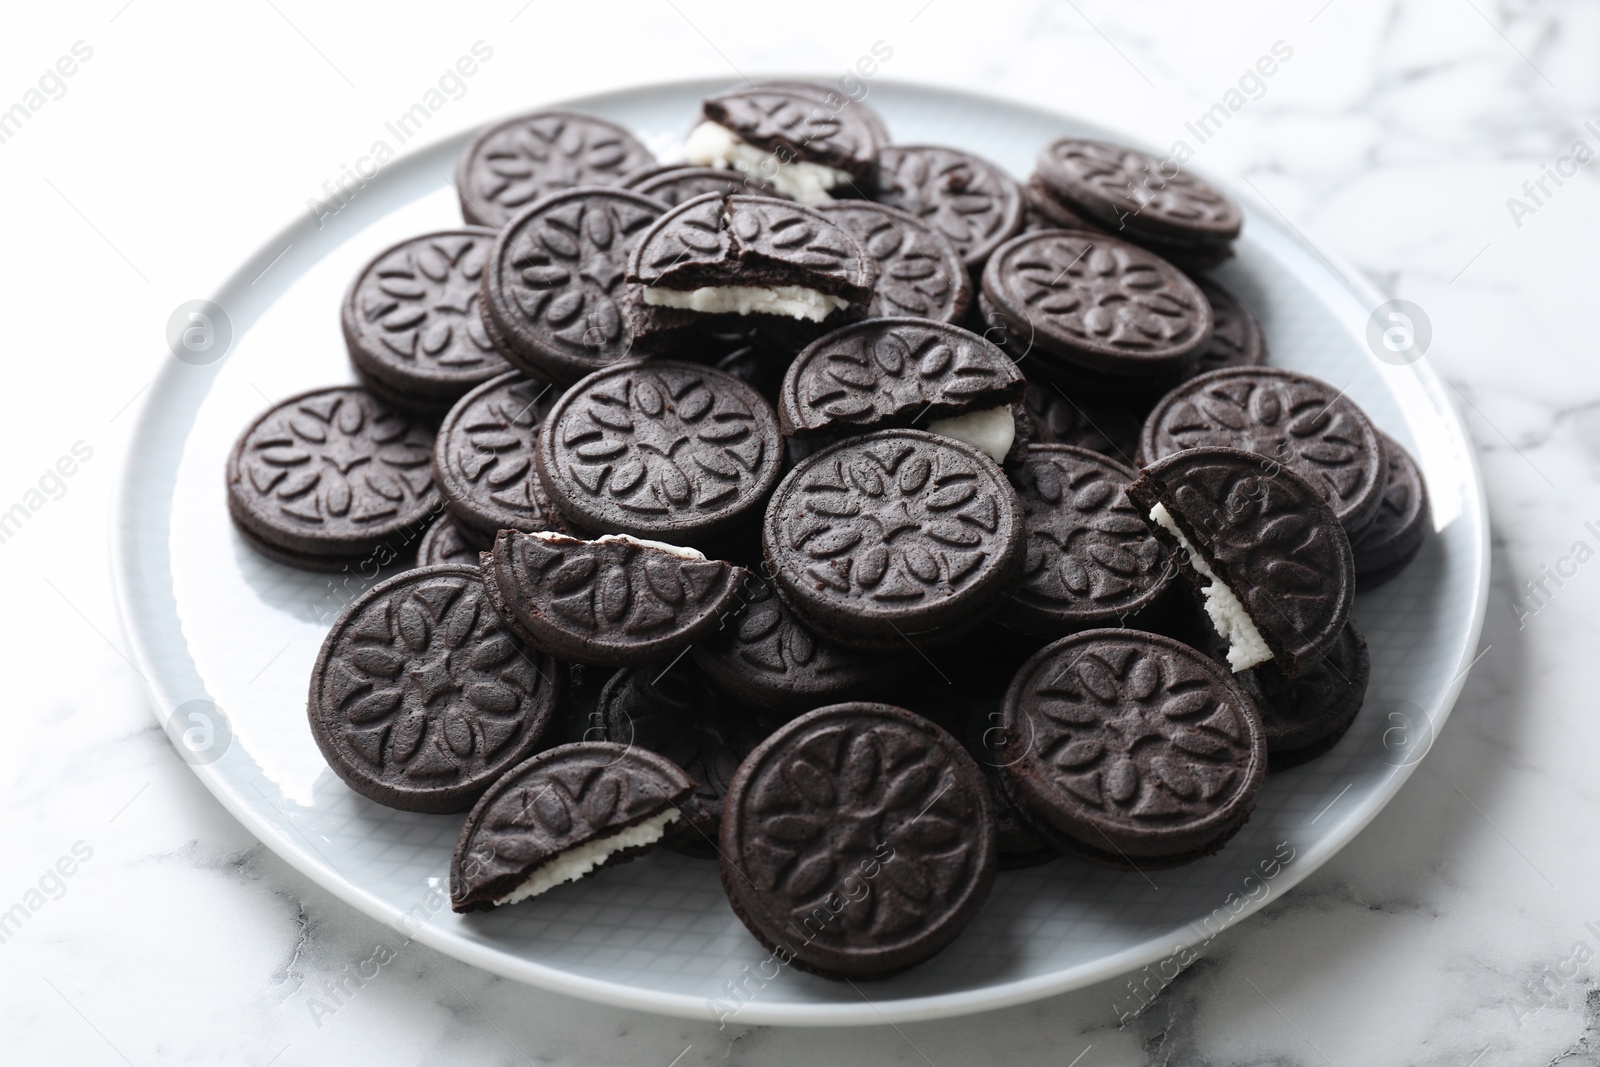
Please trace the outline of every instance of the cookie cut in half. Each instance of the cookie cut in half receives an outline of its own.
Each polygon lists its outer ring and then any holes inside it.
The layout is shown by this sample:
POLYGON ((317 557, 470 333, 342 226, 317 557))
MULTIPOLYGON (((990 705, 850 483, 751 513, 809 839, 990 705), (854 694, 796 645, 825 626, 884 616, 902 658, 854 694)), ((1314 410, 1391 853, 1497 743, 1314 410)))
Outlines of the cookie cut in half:
POLYGON ((1236 449, 1198 448, 1180 452, 1147 467, 1128 492, 1154 534, 1174 550, 1180 570, 1202 599, 1213 626, 1229 643, 1226 661, 1235 672, 1272 661, 1290 679, 1325 655, 1340 637, 1352 608, 1356 576, 1349 540, 1317 488, 1296 473, 1258 455, 1236 449))
POLYGON ((510 628, 530 644, 561 660, 601 666, 626 666, 670 659, 716 628, 722 616, 736 607, 738 589, 747 572, 731 563, 708 559, 696 550, 614 534, 587 541, 552 532, 528 534, 503 529, 484 563, 484 577, 492 603, 510 628))
POLYGON ((634 342, 642 353, 659 351, 687 335, 736 322, 761 322, 800 341, 795 348, 839 325, 865 317, 873 296, 875 261, 850 232, 821 214, 796 203, 772 198, 712 193, 682 203, 658 219, 641 237, 628 260, 627 277, 634 342))
POLYGON ((582 742, 549 749, 509 770, 473 808, 461 832, 450 866, 451 905, 460 914, 523 901, 609 866, 629 860, 653 846, 680 817, 679 805, 690 796, 694 784, 678 766, 646 749, 605 742, 582 742))
POLYGON ((956 326, 913 318, 871 319, 836 330, 804 349, 789 366, 781 392, 778 413, 781 429, 786 436, 813 437, 862 433, 897 427, 915 427, 966 442, 1000 463, 1009 460, 1027 441, 1028 417, 1020 402, 1028 383, 1006 354, 984 338, 956 326))
POLYGON ((702 105, 702 121, 691 131, 683 147, 684 159, 694 166, 734 168, 803 204, 824 201, 837 194, 859 194, 872 188, 876 178, 880 139, 872 121, 858 108, 848 105, 832 111, 821 106, 812 87, 771 84, 743 87, 707 98, 702 105))

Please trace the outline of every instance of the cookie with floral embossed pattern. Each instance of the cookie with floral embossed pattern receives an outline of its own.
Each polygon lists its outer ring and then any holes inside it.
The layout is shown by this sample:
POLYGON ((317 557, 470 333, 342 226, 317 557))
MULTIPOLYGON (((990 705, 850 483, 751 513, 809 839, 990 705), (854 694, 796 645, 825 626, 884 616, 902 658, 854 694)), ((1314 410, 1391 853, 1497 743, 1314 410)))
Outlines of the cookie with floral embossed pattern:
POLYGON ((1208 250, 1225 247, 1241 233, 1243 213, 1228 197, 1177 164, 1125 146, 1065 137, 1053 141, 1039 153, 1035 173, 1042 186, 1071 209, 1129 240, 1150 242, 1165 247, 1208 250))
POLYGON ((966 316, 972 298, 973 284, 958 250, 948 238, 917 216, 886 204, 855 200, 842 200, 815 205, 815 210, 853 232, 876 263, 876 277, 869 317, 911 317, 960 324, 966 316))
POLYGON ((992 886, 998 851, 992 800, 977 764, 951 735, 911 712, 884 704, 841 704, 818 709, 779 728, 742 762, 724 798, 721 877, 735 912, 764 947, 789 954, 795 967, 833 979, 883 977, 926 960, 950 944, 973 918, 992 886))
POLYGON ((572 532, 572 528, 551 503, 533 468, 537 433, 562 392, 559 388, 527 378, 514 370, 476 389, 452 407, 436 436, 433 461, 435 478, 456 521, 460 523, 472 541, 487 546, 500 529, 572 532))
POLYGON ((308 711, 313 736, 331 768, 357 793, 386 806, 414 812, 467 811, 497 778, 541 747, 563 695, 564 666, 521 645, 506 629, 490 605, 478 567, 443 565, 412 570, 369 589, 343 612, 324 641, 311 674, 308 711))
POLYGON ((605 742, 582 742, 554 747, 512 768, 483 795, 465 821, 452 858, 449 877, 452 909, 461 914, 523 901, 641 854, 660 841, 667 830, 681 819, 680 805, 691 795, 693 783, 680 767, 647 749, 605 742))
POLYGON ((1316 487, 1292 470, 1239 449, 1204 447, 1181 451, 1146 467, 1127 492, 1152 532, 1173 550, 1173 558, 1203 604, 1218 634, 1228 641, 1227 662, 1236 671, 1273 661, 1286 678, 1295 678, 1330 651, 1347 623, 1354 600, 1355 570, 1349 539, 1316 487))
POLYGON ((1200 356, 1196 372, 1203 373, 1227 367, 1261 366, 1268 361, 1268 349, 1263 328, 1253 311, 1230 289, 1208 276, 1200 275, 1194 279, 1213 309, 1214 328, 1210 342, 1200 356))
POLYGON ((1127 629, 1098 629, 1060 639, 1027 660, 1004 697, 1001 720, 1009 756, 999 770, 1021 813, 1055 846, 1091 863, 1126 869, 1146 869, 1183 864, 1217 851, 1247 821, 1267 769, 1267 744, 1259 710, 1221 665, 1183 644, 1160 635, 1127 629))
POLYGON ((777 417, 753 387, 731 375, 696 364, 655 360, 615 367, 589 376, 560 397, 540 429, 536 452, 538 475, 549 497, 569 522, 589 531, 626 534, 697 546, 715 543, 743 527, 753 527, 782 469, 777 417))
POLYGON ((1012 405, 1021 398, 1027 382, 1005 353, 985 339, 956 326, 913 318, 872 319, 836 330, 806 348, 790 364, 777 406, 781 429, 786 436, 818 437, 902 426, 915 426, 967 441, 999 462, 1008 458, 1018 435, 1012 405))
POLYGON ((588 373, 630 357, 634 343, 622 305, 624 268, 634 243, 665 210, 658 201, 628 190, 585 187, 545 197, 511 220, 497 237, 482 278, 481 306, 484 324, 509 363, 532 377, 567 385, 588 373))
POLYGON ((417 540, 442 509, 429 464, 434 431, 430 423, 395 409, 362 388, 345 386, 303 392, 269 409, 245 430, 230 453, 226 469, 229 514, 237 528, 258 551, 278 561, 309 569, 335 570, 370 559, 382 565, 417 540))
POLYGON ((1082 231, 1045 230, 1025 233, 1007 242, 990 257, 982 277, 982 296, 1014 337, 1030 339, 1035 358, 1047 366, 1059 364, 1063 372, 1087 372, 1112 378, 1134 379, 1181 373, 1191 368, 1211 338, 1214 321, 1210 303, 1195 283, 1163 258, 1120 239, 1082 231))
POLYGON ((780 193, 803 203, 815 203, 837 195, 865 195, 875 183, 880 142, 877 130, 861 109, 846 106, 834 110, 819 103, 814 92, 788 85, 772 84, 742 86, 703 100, 701 122, 691 131, 683 147, 685 159, 697 166, 733 168, 774 186, 780 193))
POLYGON ((1023 216, 1023 196, 1020 184, 995 163, 969 152, 944 146, 918 145, 885 147, 879 160, 879 189, 873 199, 907 211, 952 241, 969 269, 977 271, 996 248, 1020 230, 1023 216))
POLYGON ((696 644, 691 652, 698 667, 718 688, 738 700, 769 710, 789 714, 831 703, 869 696, 903 677, 917 666, 914 657, 870 654, 824 638, 799 619, 761 576, 752 573, 740 590, 741 609, 708 638, 696 644))
POLYGON ((1003 602, 1021 573, 1024 544, 1022 510, 1015 492, 993 461, 973 447, 949 438, 917 430, 885 430, 837 443, 801 461, 780 484, 767 508, 762 548, 777 587, 804 622, 830 638, 868 648, 901 649, 951 641, 978 625, 1003 602))
POLYGON ((725 561, 709 560, 696 550, 614 534, 587 542, 556 533, 527 534, 504 529, 484 563, 484 576, 490 599, 508 626, 528 643, 562 660, 600 666, 627 666, 671 659, 714 630, 722 618, 735 608, 738 589, 748 572, 725 561))
POLYGON ((373 258, 354 279, 341 307, 341 323, 350 357, 359 376, 376 392, 403 407, 441 416, 454 401, 478 385, 510 369, 483 328, 478 306, 484 263, 495 234, 489 229, 462 228, 423 235, 398 243, 373 258))
POLYGON ((1206 373, 1186 381, 1163 397, 1146 419, 1140 438, 1139 463, 1151 463, 1188 448, 1227 447, 1251 451, 1308 479, 1322 493, 1348 534, 1355 538, 1372 521, 1382 503, 1386 477, 1385 454, 1379 435, 1368 417, 1343 391, 1311 376, 1280 368, 1234 367, 1206 373))
POLYGON ((872 257, 853 234, 821 213, 797 203, 766 197, 712 193, 689 200, 668 211, 640 237, 627 263, 630 324, 640 352, 655 352, 686 342, 704 332, 737 324, 758 324, 796 351, 828 330, 865 317, 873 295, 876 268, 872 257))
POLYGON ((1066 445, 1031 445, 1012 478, 1023 508, 1027 547, 1022 580, 997 618, 1004 625, 1039 637, 1055 638, 1086 629, 1111 626, 1144 627, 1163 613, 1175 573, 1163 545, 1152 534, 1126 494, 1138 472, 1105 456, 1066 445))
POLYGON ((488 128, 473 141, 458 163, 455 180, 463 215, 467 222, 499 229, 539 198, 583 186, 610 186, 619 184, 624 176, 656 162, 650 151, 620 125, 582 112, 551 110, 519 116, 488 128))

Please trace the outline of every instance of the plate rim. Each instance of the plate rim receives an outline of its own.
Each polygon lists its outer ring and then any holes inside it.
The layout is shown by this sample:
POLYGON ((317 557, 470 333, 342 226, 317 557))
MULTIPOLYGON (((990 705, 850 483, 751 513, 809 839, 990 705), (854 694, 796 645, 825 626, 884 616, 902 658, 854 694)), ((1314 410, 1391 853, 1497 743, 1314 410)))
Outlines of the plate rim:
MULTIPOLYGON (((187 765, 235 820, 293 868, 349 906, 442 954, 548 991, 606 1005, 683 1018, 707 1018, 707 1002, 703 997, 657 991, 586 976, 516 956, 428 923, 410 930, 400 920, 407 914, 343 876, 259 812, 216 764, 187 765)), ((837 1027, 933 1020, 996 1010, 1056 995, 1128 973, 1205 939, 1158 934, 1095 960, 1042 975, 998 982, 980 988, 881 1001, 762 1004, 757 1000, 742 1004, 738 1024, 837 1027)), ((1469 476, 1462 481, 1462 515, 1476 518, 1478 565, 1474 573, 1473 615, 1455 676, 1441 694, 1431 725, 1435 742, 1467 681, 1485 621, 1491 564, 1488 502, 1480 461, 1460 412, 1445 391, 1443 379, 1432 366, 1420 360, 1407 367, 1434 408, 1469 476)), ((166 358, 141 398, 113 489, 109 536, 112 585, 119 627, 143 682, 152 715, 165 728, 157 666, 135 625, 132 580, 135 564, 126 521, 141 451, 135 446, 150 432, 154 402, 187 365, 166 358)), ((1246 903, 1228 925, 1240 923, 1304 880, 1353 841, 1394 798, 1421 763, 1425 756, 1401 766, 1342 821, 1345 832, 1301 851, 1279 877, 1282 890, 1246 903)), ((479 130, 523 112, 555 107, 601 107, 608 101, 668 90, 716 90, 731 79, 698 77, 649 82, 537 104, 410 146, 384 169, 410 164, 455 142, 465 143, 479 130)), ((874 84, 1020 112, 1161 154, 1141 139, 1055 109, 987 93, 907 79, 878 78, 874 84)), ((1277 215, 1279 236, 1330 265, 1354 297, 1374 308, 1385 299, 1375 285, 1348 261, 1308 238, 1292 219, 1257 193, 1193 168, 1235 198, 1255 205, 1261 215, 1277 215)), ((235 289, 260 273, 267 251, 287 243, 308 224, 300 217, 272 232, 210 291, 214 295, 235 289)), ((815 73, 761 75, 828 81, 815 73)))

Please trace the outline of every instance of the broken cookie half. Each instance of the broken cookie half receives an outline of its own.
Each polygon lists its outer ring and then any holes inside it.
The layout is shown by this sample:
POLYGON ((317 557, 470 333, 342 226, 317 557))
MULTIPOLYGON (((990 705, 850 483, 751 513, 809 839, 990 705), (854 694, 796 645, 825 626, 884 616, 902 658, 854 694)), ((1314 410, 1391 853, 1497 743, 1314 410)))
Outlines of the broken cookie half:
POLYGON ((759 325, 793 352, 833 328, 865 317, 873 295, 876 264, 857 238, 824 215, 793 202, 773 198, 714 192, 690 199, 656 220, 633 248, 627 266, 628 305, 636 353, 651 354, 733 324, 759 325))
POLYGON ((702 105, 702 120, 691 132, 683 147, 686 161, 696 166, 732 168, 774 187, 784 195, 805 204, 826 201, 836 195, 864 195, 873 189, 877 175, 880 136, 862 107, 821 107, 812 87, 770 84, 743 87, 707 98, 702 105))
POLYGON ((1156 536, 1173 548, 1180 569, 1199 595, 1211 623, 1227 644, 1227 660, 1234 673, 1271 661, 1290 679, 1320 660, 1336 643, 1349 617, 1355 589, 1353 559, 1347 536, 1317 488, 1294 472, 1262 456, 1228 447, 1183 450, 1147 467, 1128 493, 1156 536))
POLYGON ((698 550, 620 535, 606 535, 591 542, 552 532, 531 533, 502 529, 482 564, 490 602, 512 631, 535 648, 564 661, 601 666, 628 666, 673 658, 714 628, 737 605, 740 586, 749 572, 728 562, 708 559, 698 550))
POLYGON ((824 336, 800 352, 787 371, 777 404, 781 430, 787 437, 832 439, 890 428, 916 428, 964 441, 1001 463, 1019 460, 1029 440, 1030 422, 1023 403, 1027 382, 1010 358, 989 340, 960 327, 922 319, 881 317, 846 326, 824 336))
POLYGON ((534 756, 506 773, 476 804, 464 825, 450 864, 451 908, 458 913, 484 910, 525 900, 614 864, 627 861, 653 846, 681 816, 679 807, 692 794, 693 782, 679 766, 646 749, 606 742, 585 742, 559 746, 534 756))

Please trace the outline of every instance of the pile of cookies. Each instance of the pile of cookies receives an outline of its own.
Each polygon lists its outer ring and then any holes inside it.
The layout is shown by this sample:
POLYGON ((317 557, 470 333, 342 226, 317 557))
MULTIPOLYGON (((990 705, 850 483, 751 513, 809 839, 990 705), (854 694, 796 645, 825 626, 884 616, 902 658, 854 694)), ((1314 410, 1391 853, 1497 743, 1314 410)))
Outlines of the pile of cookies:
POLYGON ((1266 336, 1253 312, 1205 270, 1230 258, 1242 213, 1207 183, 1134 149, 1064 137, 1044 147, 1027 183, 957 147, 893 144, 874 110, 804 83, 746 85, 706 100, 678 163, 660 164, 629 131, 594 115, 548 110, 498 124, 472 142, 456 173, 465 225, 385 248, 352 281, 340 317, 358 384, 286 399, 245 430, 227 463, 229 509, 247 543, 281 563, 330 571, 417 560, 354 600, 326 637, 309 686, 309 724, 332 769, 362 797, 414 812, 469 812, 450 871, 456 911, 507 906, 654 847, 715 860, 734 912, 781 962, 835 978, 885 975, 926 960, 960 934, 1002 870, 1062 858, 1136 871, 1185 863, 1217 851, 1248 818, 1264 777, 1334 746, 1361 708, 1369 671, 1366 644, 1349 621, 1355 591, 1388 579, 1417 553, 1430 523, 1417 464, 1336 387, 1268 363, 1266 336))

